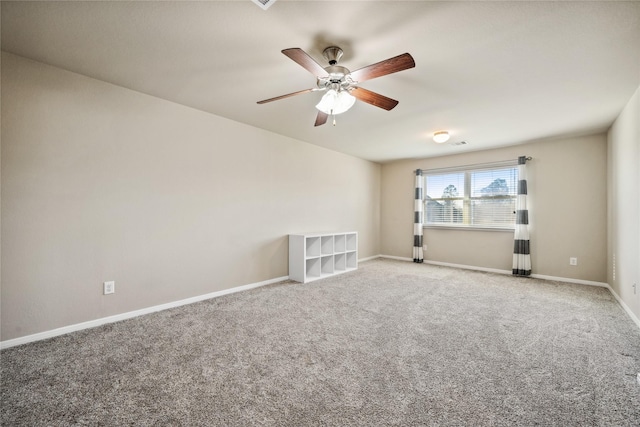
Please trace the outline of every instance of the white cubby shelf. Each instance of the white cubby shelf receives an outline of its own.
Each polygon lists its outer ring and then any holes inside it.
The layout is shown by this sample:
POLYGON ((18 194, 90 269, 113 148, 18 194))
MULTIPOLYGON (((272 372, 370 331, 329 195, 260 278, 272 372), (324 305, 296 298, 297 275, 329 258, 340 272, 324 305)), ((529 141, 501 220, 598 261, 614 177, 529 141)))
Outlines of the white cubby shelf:
POLYGON ((304 283, 346 272, 356 270, 358 265, 357 242, 358 237, 357 232, 342 232, 338 233, 323 233, 289 234, 289 279, 304 283))

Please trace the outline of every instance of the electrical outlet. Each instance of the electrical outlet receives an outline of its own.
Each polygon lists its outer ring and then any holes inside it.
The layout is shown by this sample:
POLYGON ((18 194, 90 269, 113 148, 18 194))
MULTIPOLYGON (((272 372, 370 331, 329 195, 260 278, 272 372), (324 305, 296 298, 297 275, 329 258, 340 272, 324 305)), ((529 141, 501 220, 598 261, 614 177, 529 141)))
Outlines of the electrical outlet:
POLYGON ((578 261, 577 257, 570 257, 570 259, 569 264, 573 266, 577 266, 578 262, 578 261))
POLYGON ((423 245, 423 251, 427 251, 427 245, 423 245))
POLYGON ((111 294, 115 293, 115 281, 108 281, 103 283, 103 293, 104 295, 111 294))

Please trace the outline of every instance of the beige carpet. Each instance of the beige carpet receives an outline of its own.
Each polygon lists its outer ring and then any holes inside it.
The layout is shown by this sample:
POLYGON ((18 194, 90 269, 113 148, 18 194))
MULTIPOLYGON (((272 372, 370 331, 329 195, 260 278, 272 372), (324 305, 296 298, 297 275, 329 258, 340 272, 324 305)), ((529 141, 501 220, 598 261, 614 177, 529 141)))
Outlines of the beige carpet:
POLYGON ((387 260, 362 262, 358 271, 304 285, 286 282, 1 351, 1 425, 6 426, 128 425, 155 426, 416 426, 640 426, 640 387, 635 378, 640 369, 640 332, 606 289, 387 260))

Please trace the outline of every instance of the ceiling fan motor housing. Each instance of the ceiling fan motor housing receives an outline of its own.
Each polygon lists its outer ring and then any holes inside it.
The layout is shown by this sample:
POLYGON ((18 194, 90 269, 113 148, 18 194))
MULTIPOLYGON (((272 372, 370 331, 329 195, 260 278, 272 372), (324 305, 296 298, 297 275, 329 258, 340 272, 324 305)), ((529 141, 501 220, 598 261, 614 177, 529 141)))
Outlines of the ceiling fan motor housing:
POLYGON ((342 49, 336 46, 331 46, 324 49, 323 54, 324 58, 328 61, 331 66, 336 65, 340 59, 342 57, 343 53, 342 49))
POLYGON ((350 77, 350 72, 347 68, 340 66, 335 65, 324 68, 330 74, 326 77, 322 77, 317 79, 317 84, 320 89, 330 88, 337 89, 338 86, 344 89, 348 89, 352 85, 354 84, 353 80, 350 77))
POLYGON ((337 65, 338 62, 344 53, 341 48, 334 46, 324 48, 323 55, 330 65, 324 69, 329 73, 327 77, 318 78, 317 84, 320 89, 335 89, 333 90, 347 89, 354 83, 349 77, 350 71, 345 67, 337 65))

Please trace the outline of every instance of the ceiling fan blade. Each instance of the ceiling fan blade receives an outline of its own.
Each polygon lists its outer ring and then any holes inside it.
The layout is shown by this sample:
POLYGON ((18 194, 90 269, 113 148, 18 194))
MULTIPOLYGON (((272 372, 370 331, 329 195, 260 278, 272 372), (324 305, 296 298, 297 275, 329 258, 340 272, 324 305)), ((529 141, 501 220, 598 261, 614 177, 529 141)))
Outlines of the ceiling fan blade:
POLYGON ((310 56, 300 48, 290 48, 282 50, 283 55, 284 54, 307 70, 313 74, 318 77, 326 77, 330 74, 317 62, 310 56))
POLYGON ((262 104, 278 100, 283 99, 301 94, 302 94, 318 90, 314 88, 310 89, 307 89, 283 95, 276 97, 263 100, 257 102, 257 104, 262 104))
POLYGON ((361 68, 350 73, 351 78, 356 82, 360 82, 383 76, 415 67, 415 62, 412 56, 408 52, 395 57, 361 68))
POLYGON ((394 108, 399 102, 398 101, 360 87, 356 87, 350 91, 350 94, 357 98, 357 99, 388 111, 394 108))
POLYGON ((318 111, 318 112, 314 126, 318 126, 323 125, 327 122, 328 116, 329 115, 321 111, 318 111))

